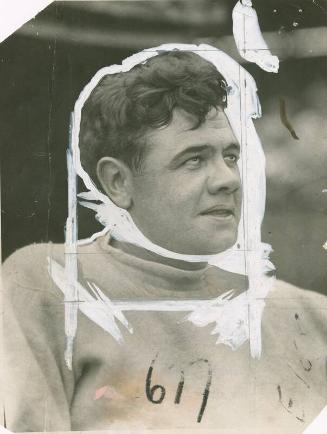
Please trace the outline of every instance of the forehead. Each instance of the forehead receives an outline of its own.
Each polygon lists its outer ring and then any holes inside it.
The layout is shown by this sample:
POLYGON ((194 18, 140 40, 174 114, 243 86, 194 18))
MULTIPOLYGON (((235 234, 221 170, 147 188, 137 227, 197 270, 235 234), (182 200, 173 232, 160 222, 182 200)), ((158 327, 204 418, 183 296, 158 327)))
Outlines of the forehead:
POLYGON ((181 109, 176 108, 173 112, 172 120, 169 125, 156 129, 151 130, 148 134, 149 143, 153 145, 160 144, 165 144, 167 148, 173 139, 175 146, 198 144, 201 142, 210 142, 215 141, 220 142, 222 141, 235 142, 235 138, 225 114, 221 109, 211 109, 206 117, 205 121, 197 128, 194 128, 198 122, 197 118, 181 109))

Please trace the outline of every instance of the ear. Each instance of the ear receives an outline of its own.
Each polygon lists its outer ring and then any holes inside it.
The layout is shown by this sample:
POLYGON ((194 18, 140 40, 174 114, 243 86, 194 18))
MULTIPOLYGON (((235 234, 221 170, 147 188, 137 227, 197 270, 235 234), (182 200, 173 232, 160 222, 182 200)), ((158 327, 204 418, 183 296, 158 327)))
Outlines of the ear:
POLYGON ((132 204, 133 182, 133 178, 131 170, 127 165, 120 160, 109 157, 104 157, 97 162, 97 176, 102 187, 111 200, 119 207, 128 210, 132 204))

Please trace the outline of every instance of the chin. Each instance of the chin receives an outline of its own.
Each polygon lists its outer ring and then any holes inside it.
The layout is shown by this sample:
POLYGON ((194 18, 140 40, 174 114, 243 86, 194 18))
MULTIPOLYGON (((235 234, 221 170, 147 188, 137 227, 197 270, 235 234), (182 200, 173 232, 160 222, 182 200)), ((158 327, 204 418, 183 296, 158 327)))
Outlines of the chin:
POLYGON ((208 239, 207 243, 204 246, 203 241, 199 243, 196 250, 199 252, 198 255, 212 255, 221 253, 231 248, 235 243, 237 239, 237 233, 235 236, 234 234, 230 236, 220 237, 219 237, 218 241, 213 238, 208 239), (204 247, 199 249, 200 245, 204 247))
POLYGON ((234 234, 225 234, 224 236, 220 236, 217 240, 213 237, 209 238, 204 250, 207 252, 201 254, 210 255, 216 255, 216 254, 224 252, 229 249, 236 243, 237 237, 237 233, 232 233, 234 234))
POLYGON ((236 243, 238 234, 238 221, 234 220, 230 223, 230 222, 222 224, 222 223, 213 218, 209 218, 206 222, 193 229, 193 236, 191 239, 185 240, 189 244, 188 251, 194 251, 190 254, 199 255, 213 255, 224 252, 232 247, 236 243))

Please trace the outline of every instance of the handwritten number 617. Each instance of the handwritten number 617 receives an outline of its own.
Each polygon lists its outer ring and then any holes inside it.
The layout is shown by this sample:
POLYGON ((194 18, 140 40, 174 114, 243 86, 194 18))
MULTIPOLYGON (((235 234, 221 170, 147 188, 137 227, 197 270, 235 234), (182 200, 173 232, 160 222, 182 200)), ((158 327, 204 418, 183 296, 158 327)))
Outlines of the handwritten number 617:
MULTIPOLYGON (((151 386, 151 381, 155 362, 156 358, 151 362, 146 378, 146 394, 147 398, 151 403, 156 404, 161 404, 165 398, 166 390, 163 386, 158 384, 151 386), (158 395, 157 391, 159 391, 159 397, 158 395), (157 397, 154 396, 157 395, 157 397)), ((190 363, 191 366, 200 362, 206 363, 208 367, 208 374, 206 384, 202 394, 202 401, 200 409, 197 418, 197 422, 200 423, 202 419, 207 403, 209 395, 212 378, 212 370, 208 360, 204 359, 200 359, 190 363)), ((177 387, 174 401, 175 405, 180 403, 183 391, 184 383, 184 372, 182 369, 180 380, 177 387)))

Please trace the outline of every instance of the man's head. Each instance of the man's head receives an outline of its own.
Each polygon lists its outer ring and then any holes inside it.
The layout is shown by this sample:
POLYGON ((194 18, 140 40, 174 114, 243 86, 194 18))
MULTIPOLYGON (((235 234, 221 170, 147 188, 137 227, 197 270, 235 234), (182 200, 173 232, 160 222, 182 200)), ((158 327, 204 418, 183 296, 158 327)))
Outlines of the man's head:
POLYGON ((226 85, 223 78, 213 65, 196 54, 189 52, 174 51, 160 54, 125 73, 105 76, 95 88, 83 107, 80 134, 81 162, 87 172, 117 206, 127 209, 141 232, 154 243, 175 252, 189 254, 213 254, 225 250, 235 242, 240 212, 241 196, 239 175, 237 164, 239 148, 223 110, 226 104, 226 85))

